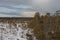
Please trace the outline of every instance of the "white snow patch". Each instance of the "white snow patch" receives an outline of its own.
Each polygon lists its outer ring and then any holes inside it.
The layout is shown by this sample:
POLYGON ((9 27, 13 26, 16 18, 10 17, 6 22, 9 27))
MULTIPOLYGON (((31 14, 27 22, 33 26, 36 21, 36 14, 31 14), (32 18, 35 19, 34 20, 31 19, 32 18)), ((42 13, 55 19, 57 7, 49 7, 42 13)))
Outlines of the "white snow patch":
MULTIPOLYGON (((33 37, 33 40, 36 40, 35 36, 33 34, 31 29, 28 28, 26 29, 21 28, 23 27, 21 23, 18 24, 17 22, 17 28, 13 28, 13 24, 12 26, 11 24, 12 27, 10 27, 8 23, 0 23, 0 40, 29 40, 27 39, 28 37, 26 35, 27 33, 33 37), (19 26, 20 24, 20 28, 19 26)), ((27 25, 26 22, 25 24, 27 25)))

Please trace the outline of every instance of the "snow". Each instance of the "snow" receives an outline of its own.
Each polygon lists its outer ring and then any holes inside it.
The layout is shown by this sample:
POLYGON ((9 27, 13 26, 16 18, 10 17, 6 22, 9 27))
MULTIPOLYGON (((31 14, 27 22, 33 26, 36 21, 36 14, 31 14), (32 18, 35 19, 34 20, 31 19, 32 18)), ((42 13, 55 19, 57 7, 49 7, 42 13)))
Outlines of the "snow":
POLYGON ((0 23, 0 40, 29 40, 26 38, 29 38, 25 35, 28 33, 30 35, 32 35, 33 39, 34 40, 36 39, 34 35, 35 34, 33 34, 31 29, 27 28, 24 28, 25 24, 26 26, 27 27, 27 23, 26 22, 23 26, 22 24, 24 23, 16 23, 17 27, 16 25, 17 28, 15 28, 15 26, 11 24, 11 25, 11 27, 9 26, 10 24, 8 23, 0 23))

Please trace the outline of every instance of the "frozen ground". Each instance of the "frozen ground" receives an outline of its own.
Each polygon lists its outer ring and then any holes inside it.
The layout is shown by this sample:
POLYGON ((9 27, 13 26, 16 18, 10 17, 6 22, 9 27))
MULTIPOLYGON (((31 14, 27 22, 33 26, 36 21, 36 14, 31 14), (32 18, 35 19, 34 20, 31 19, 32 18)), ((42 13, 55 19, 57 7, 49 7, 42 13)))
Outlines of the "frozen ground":
MULTIPOLYGON (((33 39, 34 40, 35 40, 35 38, 33 34, 31 29, 25 28, 23 27, 21 23, 17 23, 17 26, 11 25, 13 24, 4 23, 0 23, 0 40, 28 40, 29 38, 30 37, 25 34, 29 34, 33 39)), ((25 25, 27 25, 26 22, 25 25)))

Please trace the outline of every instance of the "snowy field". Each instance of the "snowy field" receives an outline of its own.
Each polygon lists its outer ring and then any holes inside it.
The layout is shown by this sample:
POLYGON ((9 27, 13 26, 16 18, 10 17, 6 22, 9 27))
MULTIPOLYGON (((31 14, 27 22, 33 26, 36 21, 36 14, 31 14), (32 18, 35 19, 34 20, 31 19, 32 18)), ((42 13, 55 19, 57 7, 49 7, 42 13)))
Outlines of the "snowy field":
POLYGON ((13 24, 9 24, 9 23, 0 23, 0 40, 29 40, 29 37, 30 39, 32 38, 33 40, 35 40, 35 36, 33 35, 32 30, 28 28, 24 28, 27 27, 27 23, 26 23, 22 26, 23 23, 16 23, 16 26, 14 26, 13 24), (24 26, 26 26, 24 27, 24 26), (27 35, 27 34, 29 34, 27 35))

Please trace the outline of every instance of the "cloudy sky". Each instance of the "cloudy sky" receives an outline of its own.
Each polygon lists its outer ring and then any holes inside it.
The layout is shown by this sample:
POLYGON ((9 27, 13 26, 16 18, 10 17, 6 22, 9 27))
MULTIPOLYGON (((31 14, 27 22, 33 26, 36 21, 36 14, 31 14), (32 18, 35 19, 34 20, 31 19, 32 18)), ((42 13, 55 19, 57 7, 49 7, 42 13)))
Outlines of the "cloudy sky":
POLYGON ((0 0, 0 17, 24 17, 33 16, 36 11, 37 13, 37 11, 41 13, 41 14, 45 14, 46 12, 50 12, 51 14, 55 12, 56 10, 60 10, 60 0, 0 0))

